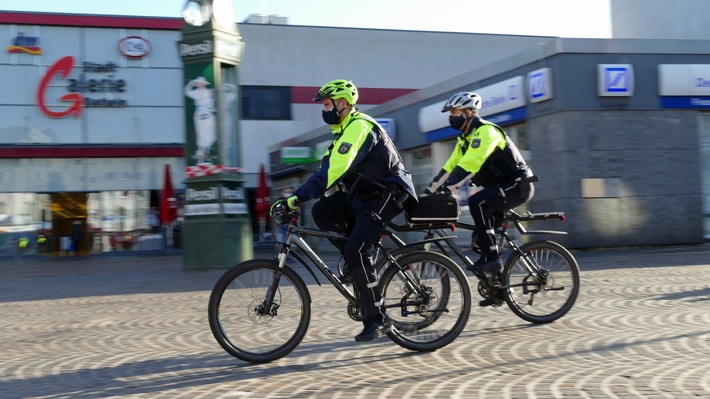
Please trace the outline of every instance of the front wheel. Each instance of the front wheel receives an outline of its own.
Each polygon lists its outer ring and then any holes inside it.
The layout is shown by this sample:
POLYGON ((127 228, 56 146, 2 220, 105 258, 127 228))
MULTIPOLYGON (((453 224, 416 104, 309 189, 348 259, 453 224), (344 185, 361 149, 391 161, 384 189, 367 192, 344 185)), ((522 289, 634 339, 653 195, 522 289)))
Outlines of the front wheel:
POLYGON ((393 330, 387 334, 397 344, 407 349, 417 351, 432 351, 444 347, 456 339, 463 330, 468 320, 471 307, 471 296, 467 278, 459 266, 449 258, 441 254, 427 251, 415 251, 398 257, 397 262, 404 267, 402 271, 394 263, 387 266, 380 279, 380 287, 388 317, 393 323, 393 330))
POLYGON ((253 363, 265 363, 284 357, 297 347, 305 335, 309 325, 311 313, 311 299, 306 285, 298 274, 287 266, 280 270, 273 260, 257 260, 244 261, 224 273, 218 280, 212 290, 208 306, 208 317, 211 330, 216 340, 224 350, 236 358, 253 363))
POLYGON ((501 285, 507 288, 505 292, 505 298, 510 308, 516 315, 525 320, 536 324, 552 322, 565 315, 574 305, 580 289, 580 270, 577 262, 570 252, 560 244, 552 241, 535 241, 521 246, 524 257, 515 251, 507 260, 501 278, 501 285))

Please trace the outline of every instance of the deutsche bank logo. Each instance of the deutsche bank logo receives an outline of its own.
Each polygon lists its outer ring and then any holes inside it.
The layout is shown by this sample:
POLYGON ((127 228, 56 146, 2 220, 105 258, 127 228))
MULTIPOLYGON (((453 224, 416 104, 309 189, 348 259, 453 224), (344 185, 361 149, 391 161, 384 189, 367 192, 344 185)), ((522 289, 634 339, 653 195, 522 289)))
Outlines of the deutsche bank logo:
POLYGON ((629 75, 627 69, 623 68, 610 67, 605 69, 605 83, 606 91, 611 92, 624 92, 624 93, 629 91, 629 75))
POLYGON ((519 94, 518 86, 516 85, 509 85, 507 89, 508 96, 508 100, 516 100, 519 96, 518 92, 519 94))
POLYGON ((544 73, 540 72, 534 74, 530 76, 529 81, 529 87, 530 95, 532 99, 536 99, 545 96, 546 92, 545 91, 545 82, 544 77, 545 77, 544 73))
POLYGON ((599 96, 609 96, 613 97, 626 96, 633 96, 634 84, 633 66, 630 64, 598 64, 598 92, 599 96))
POLYGON ((527 74, 527 95, 531 103, 537 103, 548 100, 553 99, 552 76, 552 68, 542 68, 537 70, 532 71, 527 74))

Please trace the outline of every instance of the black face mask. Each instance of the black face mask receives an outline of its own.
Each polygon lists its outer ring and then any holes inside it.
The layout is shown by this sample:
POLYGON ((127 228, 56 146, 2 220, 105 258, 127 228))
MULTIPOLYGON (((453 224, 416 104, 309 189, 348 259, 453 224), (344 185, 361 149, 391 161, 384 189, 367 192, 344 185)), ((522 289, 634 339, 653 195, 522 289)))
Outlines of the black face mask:
POLYGON ((322 111, 322 117, 325 123, 330 125, 334 125, 339 123, 340 121, 340 117, 336 108, 331 109, 333 110, 327 111, 322 111))
POLYGON ((330 125, 334 125, 339 123, 340 121, 340 112, 343 112, 337 110, 338 106, 333 100, 333 109, 329 111, 322 111, 322 117, 325 123, 330 125))
POLYGON ((458 115, 456 116, 449 116, 449 123, 452 128, 459 130, 463 127, 466 121, 466 118, 462 115, 458 115))

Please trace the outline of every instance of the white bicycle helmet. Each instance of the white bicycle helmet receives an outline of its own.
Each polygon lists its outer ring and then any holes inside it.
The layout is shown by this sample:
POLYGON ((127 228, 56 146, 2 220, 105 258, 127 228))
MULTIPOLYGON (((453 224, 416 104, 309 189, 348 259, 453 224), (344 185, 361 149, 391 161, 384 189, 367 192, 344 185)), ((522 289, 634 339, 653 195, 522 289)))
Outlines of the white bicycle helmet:
POLYGON ((451 96, 444 105, 441 112, 448 112, 453 109, 473 109, 477 111, 481 109, 482 104, 482 100, 480 96, 473 92, 458 92, 451 96))

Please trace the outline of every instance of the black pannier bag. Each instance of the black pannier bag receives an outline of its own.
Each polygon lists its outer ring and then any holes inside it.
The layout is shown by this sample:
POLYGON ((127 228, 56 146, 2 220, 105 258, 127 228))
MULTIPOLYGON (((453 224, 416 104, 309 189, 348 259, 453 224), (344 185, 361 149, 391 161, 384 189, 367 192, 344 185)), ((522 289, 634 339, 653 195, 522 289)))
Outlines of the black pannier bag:
POLYGON ((425 223, 448 222, 456 222, 460 214, 460 210, 457 199, 450 195, 428 195, 430 196, 420 197, 418 202, 409 200, 407 203, 407 207, 405 211, 405 217, 408 223, 425 223))

